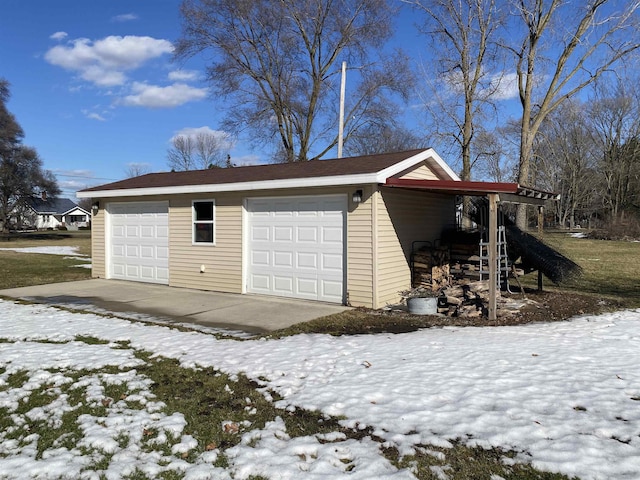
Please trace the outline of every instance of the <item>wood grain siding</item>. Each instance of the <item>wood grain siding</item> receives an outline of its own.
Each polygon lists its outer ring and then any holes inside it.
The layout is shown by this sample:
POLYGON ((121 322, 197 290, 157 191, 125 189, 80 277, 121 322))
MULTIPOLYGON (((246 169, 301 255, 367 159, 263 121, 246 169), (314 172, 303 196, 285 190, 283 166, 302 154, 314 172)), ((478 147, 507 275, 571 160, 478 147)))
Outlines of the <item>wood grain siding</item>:
POLYGON ((104 207, 106 203, 104 199, 92 199, 92 202, 99 201, 101 207, 96 215, 92 215, 91 224, 91 246, 92 268, 92 278, 106 278, 105 253, 105 214, 104 207))
POLYGON ((423 163, 417 167, 413 167, 398 174, 394 175, 394 178, 410 179, 425 180, 439 180, 438 176, 425 164, 423 163))
POLYGON ((413 241, 424 240, 433 241, 440 238, 443 228, 455 224, 455 197, 450 195, 442 195, 425 192, 382 187, 377 207, 378 212, 377 247, 377 303, 376 308, 400 301, 399 291, 409 288, 411 283, 410 256, 413 241))
POLYGON ((169 262, 170 274, 170 285, 182 287, 225 292, 238 293, 242 292, 242 196, 233 193, 229 194, 176 196, 170 200, 170 258, 169 262), (196 245, 192 244, 192 204, 193 200, 215 200, 215 245, 206 244, 196 245), (205 272, 200 272, 203 265, 205 272))

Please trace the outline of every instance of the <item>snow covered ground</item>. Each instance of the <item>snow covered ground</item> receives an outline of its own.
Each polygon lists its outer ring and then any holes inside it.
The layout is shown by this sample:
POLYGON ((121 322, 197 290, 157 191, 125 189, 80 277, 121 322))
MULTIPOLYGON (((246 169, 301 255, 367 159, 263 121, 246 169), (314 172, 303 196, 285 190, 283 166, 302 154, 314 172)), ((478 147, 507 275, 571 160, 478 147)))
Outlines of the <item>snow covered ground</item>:
POLYGON ((187 479, 241 478, 258 475, 274 478, 413 479, 410 470, 397 470, 380 454, 380 444, 367 437, 362 440, 311 437, 289 438, 284 423, 277 418, 262 430, 245 433, 242 444, 226 451, 231 466, 225 471, 211 465, 219 453, 213 449, 189 464, 180 455, 193 447, 194 439, 184 432, 184 418, 179 412, 166 416, 149 391, 148 379, 132 370, 108 374, 100 371, 107 366, 138 366, 134 348, 178 359, 184 367, 211 366, 231 374, 243 372, 282 395, 278 407, 295 406, 346 417, 345 425, 371 426, 376 434, 409 455, 417 444, 448 445, 448 440, 466 437, 471 445, 500 446, 520 452, 518 459, 544 470, 560 472, 586 479, 640 479, 640 310, 577 318, 572 321, 511 327, 430 329, 406 334, 333 337, 322 335, 300 335, 277 340, 224 341, 200 332, 184 332, 89 314, 75 314, 49 307, 0 301, 0 407, 10 414, 14 425, 23 425, 30 419, 43 419, 55 425, 74 404, 55 390, 74 381, 73 388, 82 389, 88 404, 103 402, 103 385, 110 382, 126 384, 130 396, 110 406, 107 420, 85 415, 80 424, 85 440, 74 448, 65 447, 62 439, 36 458, 36 437, 13 441, 9 431, 0 432, 0 478, 99 478, 97 473, 85 470, 101 451, 113 455, 104 470, 106 478, 120 478, 138 468, 152 477, 167 468, 182 471, 187 479), (52 403, 21 413, 20 404, 44 384, 51 390, 52 403), (143 431, 152 428, 163 433, 157 439, 171 445, 164 454, 141 447, 143 431), (26 370, 29 380, 21 388, 8 388, 10 374, 26 370), (78 334, 108 340, 108 344, 89 344, 75 340, 78 334), (125 430, 134 440, 123 446, 117 438, 125 430), (132 410, 127 405, 132 396, 142 407, 132 410), (93 372, 77 378, 71 372, 83 369, 93 372))

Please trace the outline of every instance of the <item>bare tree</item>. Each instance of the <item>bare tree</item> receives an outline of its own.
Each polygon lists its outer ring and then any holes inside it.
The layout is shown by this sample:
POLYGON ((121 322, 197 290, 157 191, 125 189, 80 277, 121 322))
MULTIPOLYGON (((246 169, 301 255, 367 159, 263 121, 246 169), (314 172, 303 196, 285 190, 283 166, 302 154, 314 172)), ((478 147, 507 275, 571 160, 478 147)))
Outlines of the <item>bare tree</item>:
POLYGON ((363 124, 372 119, 392 118, 397 111, 388 94, 406 96, 410 78, 407 59, 401 54, 381 55, 379 50, 391 36, 393 12, 389 2, 380 0, 186 0, 182 3, 183 32, 176 48, 176 57, 182 59, 205 51, 214 59, 208 69, 208 76, 217 94, 231 98, 232 105, 224 124, 225 129, 236 134, 245 129, 250 131, 255 142, 263 145, 270 141, 283 157, 280 161, 297 161, 320 158, 337 144, 338 136, 337 119, 340 69, 336 66, 342 59, 349 62, 349 92, 345 118, 345 140, 363 124))
POLYGON ((131 178, 143 175, 151 172, 150 165, 145 163, 128 163, 125 170, 125 174, 127 178, 131 178))
MULTIPOLYGON (((427 35, 433 44, 440 73, 433 81, 430 74, 424 76, 429 87, 427 106, 433 120, 435 130, 454 144, 454 151, 460 156, 462 163, 460 174, 461 180, 471 180, 472 176, 474 137, 481 129, 478 119, 484 116, 491 103, 491 96, 501 87, 500 77, 490 73, 496 61, 496 47, 494 35, 501 23, 495 7, 495 0, 403 0, 427 15, 419 30, 427 35)), ((470 226, 469 215, 470 199, 466 196, 463 201, 463 220, 466 226, 470 226)))
POLYGON ((598 84, 594 91, 589 113, 593 126, 596 143, 600 149, 599 176, 603 182, 601 186, 601 197, 603 205, 613 223, 618 222, 626 208, 640 210, 640 94, 635 86, 635 82, 625 78, 614 87, 602 84, 598 84))
MULTIPOLYGON (((569 2, 562 0, 509 0, 517 14, 507 34, 514 42, 504 41, 508 49, 514 54, 520 102, 522 109, 518 181, 523 185, 532 185, 531 160, 536 136, 545 118, 564 102, 598 79, 606 72, 640 46, 637 24, 637 12, 639 5, 638 1, 586 0, 579 2, 569 2)), ((527 227, 526 205, 519 205, 517 215, 517 225, 523 229, 527 227)))
POLYGON ((167 153, 168 164, 171 169, 176 171, 193 170, 228 166, 227 160, 229 156, 230 142, 228 135, 221 132, 200 129, 196 129, 192 132, 181 133, 173 137, 171 147, 167 153))
POLYGON ((534 147, 533 161, 535 165, 536 184, 540 187, 560 194, 560 200, 554 203, 556 218, 561 225, 574 228, 579 214, 589 211, 593 206, 593 200, 598 197, 596 193, 598 176, 596 172, 598 153, 598 148, 593 140, 592 127, 588 119, 587 107, 580 102, 571 100, 566 102, 548 116, 541 126, 534 147))
POLYGON ((349 155, 353 156, 388 153, 427 147, 425 140, 420 138, 413 132, 403 127, 394 125, 376 123, 363 126, 358 132, 351 137, 345 146, 345 150, 349 155))
POLYGON ((474 135, 480 130, 475 120, 485 112, 492 96, 500 86, 500 78, 490 73, 496 59, 494 35, 501 23, 501 19, 497 14, 494 0, 403 0, 426 14, 426 20, 420 27, 421 31, 429 36, 434 45, 437 57, 436 61, 441 71, 437 81, 432 86, 429 96, 430 100, 435 100, 433 116, 439 126, 445 125, 446 135, 453 139, 459 149, 462 161, 461 180, 471 180, 472 152, 474 135), (443 122, 442 114, 449 119, 443 122))

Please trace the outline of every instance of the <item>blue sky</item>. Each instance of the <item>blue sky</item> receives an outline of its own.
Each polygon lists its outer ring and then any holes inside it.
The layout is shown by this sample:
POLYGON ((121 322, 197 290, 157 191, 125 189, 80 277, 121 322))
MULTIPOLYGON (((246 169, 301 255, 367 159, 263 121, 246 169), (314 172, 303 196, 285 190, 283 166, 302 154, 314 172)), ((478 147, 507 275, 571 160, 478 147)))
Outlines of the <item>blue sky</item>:
MULTIPOLYGON (((0 20, 0 74, 10 82, 12 95, 8 107, 26 132, 24 143, 37 149, 47 169, 55 173, 65 196, 73 198, 78 189, 125 178, 128 164, 141 164, 151 171, 168 171, 166 155, 172 137, 190 128, 218 129, 226 108, 211 97, 203 77, 204 63, 201 57, 179 64, 172 61, 172 44, 180 35, 179 0, 95 0, 89 1, 55 0, 4 0, 0 20)), ((412 48, 416 62, 424 60, 421 45, 426 45, 424 38, 419 39, 408 11, 399 21, 395 43, 405 48, 412 48)), ((252 151, 240 137, 230 152, 235 163, 256 163, 267 160, 266 152, 252 151)), ((408 122, 418 125, 425 113, 407 106, 408 122)))
MULTIPOLYGON (((180 35, 179 0, 139 0, 135 2, 118 0, 76 1, 29 1, 9 0, 4 2, 0 25, 0 75, 11 83, 11 97, 8 106, 26 132, 24 143, 37 149, 47 168, 56 174, 64 195, 73 198, 77 189, 123 178, 129 163, 146 164, 153 171, 166 170, 166 152, 171 138, 185 128, 208 127, 215 129, 220 117, 202 79, 203 65, 196 60, 181 65, 172 62, 171 44, 180 35)), ((232 154, 252 155, 240 150, 232 154)))

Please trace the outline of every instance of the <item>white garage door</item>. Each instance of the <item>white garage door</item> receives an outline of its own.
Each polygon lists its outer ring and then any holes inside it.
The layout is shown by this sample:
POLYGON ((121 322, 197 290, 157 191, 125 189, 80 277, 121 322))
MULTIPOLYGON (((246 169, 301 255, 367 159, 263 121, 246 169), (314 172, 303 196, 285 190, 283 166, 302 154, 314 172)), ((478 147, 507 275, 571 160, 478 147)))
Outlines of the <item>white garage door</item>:
POLYGON ((344 237, 347 201, 346 196, 328 196, 248 199, 248 292, 340 303, 344 303, 344 237))
POLYGON ((164 202, 141 202, 139 203, 120 203, 110 204, 109 209, 110 240, 108 265, 111 278, 153 283, 168 284, 168 204, 164 202))

